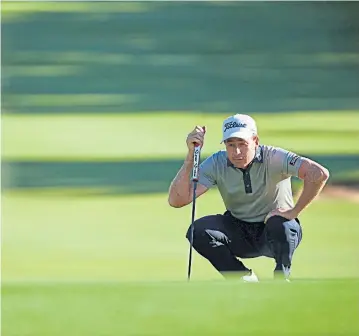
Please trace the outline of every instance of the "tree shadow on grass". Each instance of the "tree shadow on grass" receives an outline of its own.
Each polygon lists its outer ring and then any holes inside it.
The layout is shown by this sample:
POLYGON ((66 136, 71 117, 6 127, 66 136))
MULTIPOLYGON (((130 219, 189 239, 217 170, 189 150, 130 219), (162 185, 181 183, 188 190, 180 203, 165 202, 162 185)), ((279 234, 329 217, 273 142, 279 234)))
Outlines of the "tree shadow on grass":
MULTIPOLYGON (((86 194, 122 195, 129 194, 163 193, 167 192, 171 181, 179 170, 183 162, 182 160, 167 160, 126 161, 110 162, 46 162, 36 161, 32 162, 6 161, 2 162, 2 187, 3 191, 14 190, 20 190, 73 189, 80 189, 86 194)), ((331 173, 330 183, 333 183, 347 174, 359 170, 359 155, 336 156, 318 155, 309 157, 327 166, 331 173)))
POLYGON ((275 112, 301 110, 356 109, 359 105, 358 21, 359 3, 284 3, 244 2, 219 4, 186 2, 180 3, 167 2, 162 4, 147 4, 148 9, 139 13, 111 11, 111 4, 104 3, 100 14, 85 12, 37 12, 2 23, 2 68, 3 72, 2 93, 3 107, 11 113, 113 113, 179 110, 183 111, 228 112, 236 111, 259 112, 275 112), (68 95, 99 95, 99 101, 85 104, 80 100, 68 101, 68 95), (57 99, 49 99, 46 95, 57 95, 57 99))

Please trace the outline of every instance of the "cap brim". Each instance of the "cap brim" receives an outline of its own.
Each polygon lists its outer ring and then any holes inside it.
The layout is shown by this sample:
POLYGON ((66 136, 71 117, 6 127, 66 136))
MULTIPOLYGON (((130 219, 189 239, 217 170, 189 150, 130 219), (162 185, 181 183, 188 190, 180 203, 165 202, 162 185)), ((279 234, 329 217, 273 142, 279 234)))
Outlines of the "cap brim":
POLYGON ((224 137, 223 138, 221 142, 222 143, 226 140, 230 138, 238 138, 242 139, 247 140, 253 137, 254 134, 251 132, 241 131, 237 131, 239 132, 234 132, 229 134, 224 137))

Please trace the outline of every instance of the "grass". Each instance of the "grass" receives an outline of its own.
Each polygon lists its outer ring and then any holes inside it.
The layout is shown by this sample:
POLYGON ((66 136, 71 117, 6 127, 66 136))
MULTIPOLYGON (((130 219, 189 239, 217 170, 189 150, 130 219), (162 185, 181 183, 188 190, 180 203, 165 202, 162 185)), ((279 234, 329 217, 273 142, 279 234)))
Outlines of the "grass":
MULTIPOLYGON (((134 281, 146 279, 150 281, 170 280, 177 281, 185 278, 188 246, 184 236, 190 221, 190 208, 175 209, 168 207, 165 194, 138 196, 89 197, 49 196, 45 194, 27 193, 9 194, 3 197, 2 281, 134 281)), ((359 215, 359 210, 356 203, 338 199, 330 200, 323 199, 312 205, 301 217, 303 223, 304 239, 301 247, 296 254, 295 266, 293 270, 293 278, 308 278, 359 277, 359 267, 356 261, 357 242, 359 238, 359 227, 354 225, 359 215)), ((224 208, 217 192, 213 190, 198 200, 197 217, 210 213, 222 213, 224 208)), ((195 264, 194 278, 198 280, 215 280, 220 278, 203 258, 195 257, 195 264)), ((265 257, 248 261, 249 265, 258 268, 258 273, 261 278, 267 279, 271 277, 273 262, 265 257)))
MULTIPOLYGON (((359 333, 358 312, 359 265, 357 261, 359 234, 357 204, 344 199, 319 199, 301 215, 304 238, 294 257, 292 284, 271 281, 273 261, 266 258, 247 260, 246 264, 255 270, 262 282, 253 286, 235 281, 224 281, 203 258, 194 253, 192 283, 186 283, 188 244, 184 236, 190 221, 190 207, 175 210, 169 207, 163 190, 140 196, 138 185, 166 185, 168 176, 163 174, 174 166, 170 159, 182 159, 186 151, 185 136, 197 124, 206 125, 208 129, 203 155, 207 155, 221 148, 221 124, 225 114, 211 114, 216 110, 247 109, 266 112, 290 109, 344 109, 339 111, 256 114, 262 142, 280 146, 302 154, 318 154, 334 160, 338 169, 345 165, 337 155, 349 156, 343 178, 357 178, 356 156, 359 132, 358 111, 346 111, 355 105, 355 76, 344 67, 356 63, 355 54, 343 49, 340 53, 328 53, 325 35, 340 21, 329 21, 319 31, 313 21, 302 25, 296 7, 281 14, 277 18, 290 18, 275 24, 285 27, 281 42, 262 8, 239 8, 220 13, 204 10, 198 36, 198 6, 177 12, 163 4, 125 3, 18 3, 4 2, 2 8, 8 47, 4 59, 7 80, 2 121, 2 155, 5 165, 4 181, 12 181, 2 196, 2 334, 7 336, 190 335, 355 335, 359 333), (98 183, 110 170, 115 174, 106 177, 113 187, 136 190, 134 195, 97 195, 109 186, 98 183), (94 171, 94 161, 124 161, 128 170, 113 169, 94 171), (152 166, 162 178, 143 176, 144 166, 125 161, 142 159, 141 163, 159 158, 152 166), (188 110, 165 113, 137 113, 159 107, 188 110), (27 186, 36 179, 41 190, 13 191, 14 187, 27 186), (70 189, 50 190, 45 185, 51 186, 53 176, 59 185, 67 184, 70 189), (293 33, 305 38, 309 32, 320 32, 308 38, 299 39, 292 48, 293 33), (232 28, 239 22, 243 31, 252 32, 241 37, 232 28), (84 161, 84 166, 60 165, 65 162, 84 161), (223 28, 213 30, 212 14, 223 28), (11 160, 34 161, 30 166, 20 162, 7 165, 11 160), (70 188, 80 181, 86 181, 78 189, 70 188), (40 165, 47 161, 55 161, 55 165, 40 165), (136 113, 122 113, 132 107, 136 113), (193 112, 193 107, 209 113, 193 112), (263 27, 258 27, 258 14, 263 27), (98 114, 105 111, 118 113, 98 114)), ((219 194, 210 192, 198 200, 197 217, 224 210, 219 194)), ((326 15, 335 18, 334 12, 326 10, 326 15)))
POLYGON ((29 14, 33 13, 36 14, 43 12, 61 12, 80 13, 104 11, 125 12, 123 13, 141 12, 146 11, 150 9, 148 5, 143 3, 134 3, 128 2, 107 4, 105 8, 101 4, 95 3, 87 4, 89 3, 69 2, 63 3, 59 2, 51 3, 50 2, 30 3, 23 2, 19 3, 15 3, 11 1, 4 1, 2 4, 2 12, 6 18, 7 15, 18 13, 22 15, 29 14))
POLYGON ((336 180, 340 183, 349 183, 355 181, 359 181, 359 169, 355 169, 350 172, 342 173, 344 174, 339 174, 336 178, 336 180))
MULTIPOLYGON (((244 335, 354 335, 358 332, 357 308, 359 283, 359 268, 357 260, 359 229, 356 223, 359 213, 357 204, 338 199, 324 199, 316 201, 301 216, 304 233, 303 241, 295 254, 292 284, 271 282, 273 263, 270 259, 262 258, 246 261, 247 265, 254 268, 262 280, 258 285, 242 284, 236 281, 224 281, 204 259, 194 254, 192 283, 186 284, 188 245, 184 237, 190 218, 190 208, 174 209, 167 206, 165 195, 118 197, 49 197, 45 194, 27 193, 8 193, 3 196, 2 285, 2 330, 4 335, 50 336, 65 335, 73 336, 110 335, 237 335, 239 331, 244 335)), ((197 216, 224 211, 218 193, 211 191, 198 200, 197 216)))
MULTIPOLYGON (((356 224, 359 213, 357 204, 343 199, 319 199, 301 215, 304 239, 293 257, 293 284, 272 281, 273 260, 262 258, 244 261, 260 276, 261 283, 254 285, 243 284, 237 281, 223 281, 206 260, 194 253, 192 283, 186 284, 188 244, 184 236, 190 221, 190 207, 175 210, 168 206, 165 194, 113 196, 96 195, 86 188, 79 193, 43 189, 39 191, 5 191, 2 200, 2 330, 4 335, 48 336, 139 335, 239 335, 354 335, 358 333, 357 309, 359 282, 358 248, 359 228, 356 224)), ((23 160, 85 160, 89 158, 103 160, 133 158, 177 158, 185 153, 185 134, 197 123, 208 125, 204 155, 220 148, 220 127, 223 115, 174 113, 149 115, 143 114, 90 116, 78 115, 45 116, 3 115, 3 158, 23 160)), ((359 131, 356 112, 341 112, 341 122, 332 130, 327 125, 337 123, 339 114, 329 113, 324 115, 311 113, 256 115, 263 142, 270 143, 300 152, 335 155, 339 153, 358 154, 358 148, 354 144, 359 131)), ((197 217, 212 213, 222 213, 224 209, 218 193, 211 191, 198 200, 197 217)))
MULTIPOLYGON (((206 260, 194 253, 192 283, 186 283, 188 244, 184 237, 190 222, 190 207, 175 210, 167 205, 166 194, 111 196, 97 195, 86 188, 79 192, 50 190, 46 189, 38 191, 5 191, 2 200, 2 330, 4 335, 48 336, 137 335, 239 335, 354 335, 358 333, 357 309, 359 282, 358 248, 359 228, 356 224, 359 213, 357 204, 343 199, 318 199, 301 216, 304 238, 294 257, 291 284, 272 281, 273 261, 265 257, 245 261, 260 277, 261 283, 253 285, 243 284, 235 280, 223 281, 206 260)), ((36 160, 67 160, 80 161, 89 158, 103 160, 133 158, 177 158, 185 153, 184 136, 197 123, 208 125, 204 155, 219 148, 221 115, 188 114, 184 113, 160 114, 143 114, 91 116, 65 115, 59 116, 23 115, 3 117, 3 157, 7 159, 36 160), (133 137, 133 132, 138 129, 142 132, 133 137)), ((257 115, 262 141, 302 152, 335 155, 339 153, 358 154, 358 148, 354 145, 358 130, 356 112, 340 113, 342 122, 332 131, 327 125, 337 123, 338 114, 330 113, 323 115, 310 113, 257 115)), ((197 217, 212 213, 222 213, 224 209, 219 194, 214 190, 197 200, 197 217)))
MULTIPOLYGON (((99 159, 103 160, 149 158, 174 158, 183 157, 186 151, 185 138, 196 124, 207 125, 208 131, 203 152, 206 155, 223 148, 221 144, 221 125, 223 120, 227 115, 222 114, 212 115, 194 112, 186 113, 100 115, 35 115, 25 116, 3 115, 3 155, 4 159, 23 160, 84 160, 99 159)), ((300 153, 313 154, 359 154, 357 143, 359 139, 359 115, 357 111, 334 111, 326 114, 301 112, 288 114, 254 114, 258 124, 259 132, 262 142, 286 148, 300 153), (336 125, 330 129, 328 125, 336 125)))
POLYGON ((250 285, 231 282, 193 283, 96 284, 86 285, 81 284, 13 285, 4 288, 3 334, 9 336, 21 335, 36 336, 84 335, 88 336, 109 335, 144 335, 159 336, 176 335, 180 336, 225 335, 266 335, 270 336, 285 335, 337 335, 354 336, 359 332, 357 315, 358 289, 359 281, 304 281, 291 284, 269 283, 250 285))

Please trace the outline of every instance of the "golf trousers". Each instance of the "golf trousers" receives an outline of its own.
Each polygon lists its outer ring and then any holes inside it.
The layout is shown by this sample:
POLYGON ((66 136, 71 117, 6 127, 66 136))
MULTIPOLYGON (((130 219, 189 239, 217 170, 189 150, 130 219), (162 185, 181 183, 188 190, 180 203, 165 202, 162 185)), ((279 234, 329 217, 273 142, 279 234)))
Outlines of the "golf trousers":
MULTIPOLYGON (((260 222, 249 223, 235 218, 228 210, 223 214, 211 215, 200 218, 194 222, 193 241, 193 248, 206 259, 225 277, 228 273, 250 271, 239 259, 253 258, 264 256, 274 259, 276 264, 274 271, 290 271, 292 257, 302 238, 302 229, 298 219, 289 220, 280 216, 274 216, 268 219, 266 223, 260 222)), ((187 231, 186 239, 190 239, 191 227, 187 231)))

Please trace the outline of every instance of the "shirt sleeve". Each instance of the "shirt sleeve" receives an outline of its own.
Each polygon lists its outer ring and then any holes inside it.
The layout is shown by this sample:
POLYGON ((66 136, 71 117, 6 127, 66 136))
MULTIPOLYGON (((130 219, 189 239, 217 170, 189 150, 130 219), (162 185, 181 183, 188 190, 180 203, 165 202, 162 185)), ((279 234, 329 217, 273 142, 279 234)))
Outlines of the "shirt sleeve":
POLYGON ((204 160, 200 165, 199 170, 199 177, 198 182, 208 188, 210 188, 216 185, 217 184, 215 174, 216 169, 214 155, 212 155, 204 160))
POLYGON ((298 177, 299 169, 303 161, 303 157, 293 152, 277 147, 273 147, 272 150, 270 163, 272 167, 276 168, 279 172, 285 175, 293 176, 298 177))

